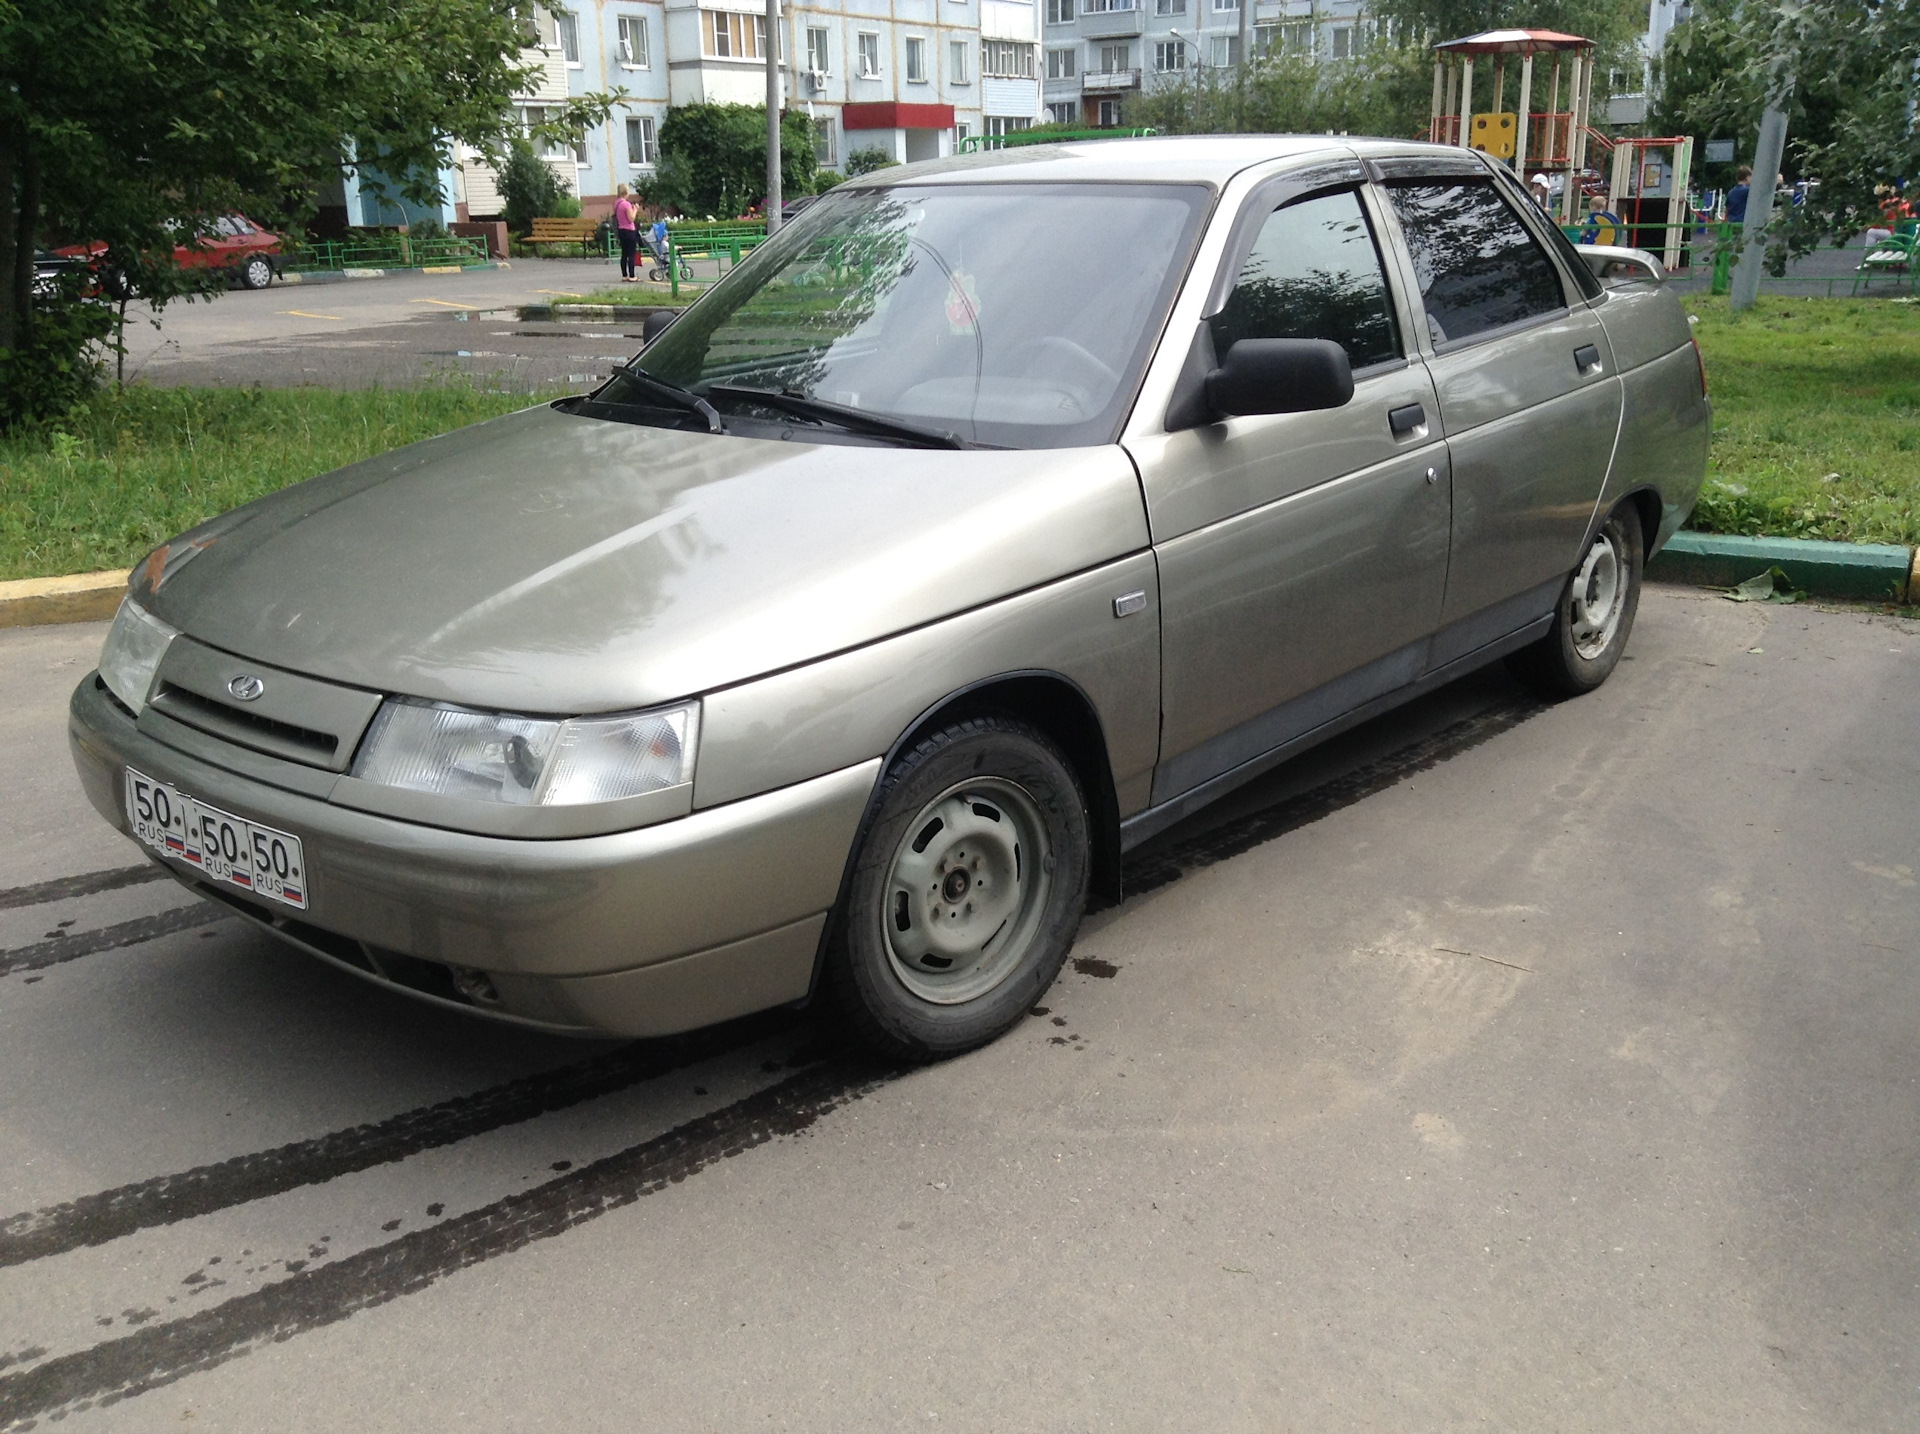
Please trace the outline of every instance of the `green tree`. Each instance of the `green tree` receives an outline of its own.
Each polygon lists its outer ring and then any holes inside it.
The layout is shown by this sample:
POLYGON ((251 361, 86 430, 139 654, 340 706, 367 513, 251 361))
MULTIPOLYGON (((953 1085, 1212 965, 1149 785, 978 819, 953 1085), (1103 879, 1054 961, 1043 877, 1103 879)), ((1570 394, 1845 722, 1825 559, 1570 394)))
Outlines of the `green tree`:
MULTIPOLYGON (((25 370, 80 359, 70 308, 100 302, 68 291, 34 300, 33 249, 47 242, 104 241, 117 268, 143 271, 149 297, 160 303, 186 286, 169 278, 175 227, 239 209, 268 224, 298 223, 317 184, 355 158, 397 178, 392 187, 416 201, 431 200, 458 139, 500 158, 515 127, 509 102, 532 85, 535 73, 518 59, 529 35, 515 0, 91 0, 83 6, 43 0, 0 0, 0 424, 43 411, 46 387, 25 370)), ((586 96, 554 108, 542 130, 564 135, 604 119, 617 95, 586 96)))
POLYGON ((557 216, 561 201, 568 193, 566 186, 551 166, 538 157, 532 145, 523 139, 517 139, 512 143, 506 163, 499 172, 498 185, 504 204, 504 216, 510 231, 516 234, 527 234, 535 217, 557 216))
MULTIPOLYGON (((672 108, 659 131, 660 158, 657 178, 647 191, 654 202, 687 215, 737 216, 765 198, 767 138, 765 107, 739 104, 700 104, 672 108)), ((817 167, 812 123, 803 111, 786 110, 780 115, 782 194, 797 196, 811 192, 817 167)))
POLYGON ((848 154, 846 169, 848 177, 858 177, 898 164, 887 151, 878 147, 867 147, 852 151, 848 154))
POLYGON ((1404 137, 1424 132, 1430 106, 1431 55, 1381 41, 1342 61, 1321 60, 1303 53, 1275 49, 1229 71, 1197 66, 1127 105, 1126 123, 1150 126, 1164 133, 1337 133, 1404 137))
MULTIPOLYGON (((1750 163, 1761 112, 1774 74, 1793 77, 1784 178, 1816 181, 1806 202, 1777 215, 1768 265, 1778 273, 1790 254, 1808 252, 1824 240, 1847 238, 1878 217, 1878 187, 1920 175, 1920 129, 1914 118, 1920 95, 1920 7, 1887 0, 1819 0, 1790 7, 1743 5, 1731 0, 1697 0, 1691 17, 1671 31, 1662 59, 1651 122, 1660 133, 1736 139, 1736 160, 1750 163)), ((1707 173, 1717 183, 1732 178, 1727 168, 1707 173)))

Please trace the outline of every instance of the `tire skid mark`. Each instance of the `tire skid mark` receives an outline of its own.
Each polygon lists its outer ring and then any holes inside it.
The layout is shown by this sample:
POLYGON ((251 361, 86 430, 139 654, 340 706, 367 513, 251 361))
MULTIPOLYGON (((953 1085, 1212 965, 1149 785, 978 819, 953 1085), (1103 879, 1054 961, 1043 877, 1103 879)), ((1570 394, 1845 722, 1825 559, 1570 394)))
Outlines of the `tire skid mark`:
POLYGON ((23 971, 38 970, 87 956, 138 944, 166 935, 233 920, 232 915, 198 899, 189 905, 91 930, 44 940, 27 946, 0 951, 0 978, 23 971))
POLYGON ((40 1418, 114 1403, 424 1289, 453 1273, 559 1234, 676 1184, 723 1160, 779 1138, 801 1133, 823 1116, 896 1078, 902 1072, 838 1061, 806 1069, 720 1109, 524 1192, 234 1298, 198 1313, 77 1351, 0 1379, 0 1429, 15 1429, 40 1418))
POLYGON ((35 906, 86 895, 91 895, 168 878, 170 874, 158 865, 143 864, 92 872, 8 889, 0 890, 0 910, 35 906))
POLYGON ((1551 705, 1531 698, 1523 698, 1459 720, 1431 735, 1359 767, 1342 776, 1192 838, 1123 861, 1122 886, 1128 901, 1169 884, 1188 874, 1239 855, 1266 842, 1317 821, 1466 752, 1536 716, 1551 705))
POLYGON ((778 1012, 679 1037, 636 1045, 359 1126, 91 1194, 61 1204, 0 1218, 0 1268, 109 1242, 142 1229, 168 1225, 382 1165, 590 1101, 752 1043, 783 1023, 778 1012))

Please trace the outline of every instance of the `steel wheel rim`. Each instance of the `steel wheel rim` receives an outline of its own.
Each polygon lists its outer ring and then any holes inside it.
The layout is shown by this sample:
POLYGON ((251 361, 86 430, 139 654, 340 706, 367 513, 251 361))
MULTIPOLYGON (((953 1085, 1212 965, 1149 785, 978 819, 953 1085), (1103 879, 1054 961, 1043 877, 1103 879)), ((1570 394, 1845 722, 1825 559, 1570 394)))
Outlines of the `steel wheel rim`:
POLYGON ((247 264, 245 272, 247 283, 256 288, 264 288, 271 280, 271 268, 264 259, 254 259, 247 264))
POLYGON ((1020 784, 991 776, 955 784, 923 806, 906 828, 889 865, 880 920, 885 948, 894 974, 913 995, 937 1005, 955 1005, 974 1000, 1001 985, 1023 961, 1042 922, 1052 884, 1052 864, 1043 817, 1034 799, 1020 784))
POLYGON ((1626 598, 1626 565, 1612 531, 1603 531, 1591 547, 1573 581, 1569 629, 1576 652, 1584 659, 1592 660, 1600 656, 1612 642, 1620 625, 1626 598))

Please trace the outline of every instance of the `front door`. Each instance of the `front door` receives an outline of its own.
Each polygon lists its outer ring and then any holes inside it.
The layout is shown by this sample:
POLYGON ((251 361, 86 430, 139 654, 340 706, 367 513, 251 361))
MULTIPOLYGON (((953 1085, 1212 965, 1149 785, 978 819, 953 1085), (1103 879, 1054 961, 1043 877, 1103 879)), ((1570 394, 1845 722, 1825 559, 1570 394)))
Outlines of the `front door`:
POLYGON ((1443 666, 1548 614, 1577 562, 1608 473, 1621 413, 1621 393, 1606 332, 1577 289, 1569 294, 1558 267, 1488 176, 1390 180, 1385 187, 1421 292, 1428 356, 1452 462, 1453 532, 1442 631, 1435 644, 1433 665, 1443 666))
POLYGON ((1370 215, 1356 187, 1312 194, 1281 205, 1262 222, 1229 296, 1198 341, 1220 357, 1240 338, 1303 337, 1331 339, 1345 346, 1355 372, 1355 396, 1339 410, 1225 419, 1134 445, 1144 484, 1160 573, 1163 634, 1163 735, 1152 800, 1160 804, 1242 766, 1419 675, 1443 600, 1449 533, 1447 459, 1427 370, 1403 356, 1403 336, 1370 215))

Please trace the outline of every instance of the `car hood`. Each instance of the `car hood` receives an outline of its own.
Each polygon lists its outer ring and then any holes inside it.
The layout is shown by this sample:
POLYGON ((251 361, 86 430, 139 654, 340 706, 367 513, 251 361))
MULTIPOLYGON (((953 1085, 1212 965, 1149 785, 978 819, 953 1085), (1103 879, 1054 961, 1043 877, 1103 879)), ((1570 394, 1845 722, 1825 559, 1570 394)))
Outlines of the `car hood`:
POLYGON ((383 692, 540 714, 612 711, 676 700, 853 647, 1110 560, 1149 542, 1137 479, 1122 449, 954 451, 718 436, 575 417, 543 406, 458 431, 287 488, 185 535, 201 548, 173 569, 144 601, 165 621, 205 643, 253 661, 383 692))

